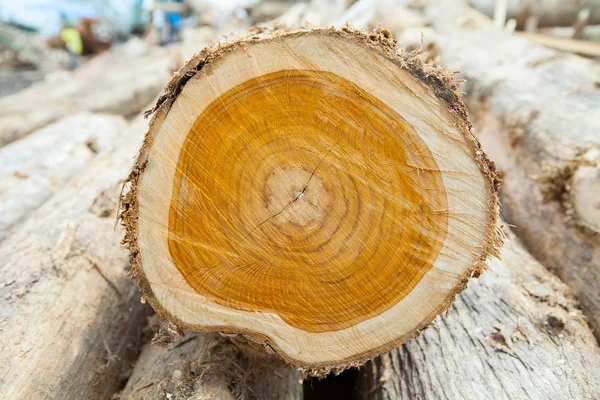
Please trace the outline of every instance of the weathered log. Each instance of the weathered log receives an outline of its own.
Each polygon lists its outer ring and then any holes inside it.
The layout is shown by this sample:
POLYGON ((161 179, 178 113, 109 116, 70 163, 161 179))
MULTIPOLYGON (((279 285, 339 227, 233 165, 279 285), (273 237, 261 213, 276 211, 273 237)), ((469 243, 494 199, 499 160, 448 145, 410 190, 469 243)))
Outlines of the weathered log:
POLYGON ((569 288, 550 273, 524 250, 514 235, 509 234, 509 241, 505 244, 502 261, 492 261, 491 268, 478 279, 470 281, 468 289, 457 297, 447 315, 439 317, 418 339, 408 342, 398 349, 369 363, 363 377, 365 398, 375 399, 598 399, 600 395, 600 350, 581 312, 576 305, 569 288))
MULTIPOLYGON (((585 0, 575 1, 553 0, 512 0, 507 1, 506 18, 516 19, 520 27, 524 26, 528 17, 538 17, 538 26, 567 26, 571 25, 576 21, 580 12, 585 9, 589 10, 589 23, 600 23, 600 0, 585 0)), ((498 0, 469 0, 468 2, 477 9, 490 17, 494 16, 494 11, 498 0)))
POLYGON ((274 22, 289 28, 294 28, 310 26, 323 26, 333 24, 339 16, 345 12, 347 7, 350 2, 347 0, 313 0, 307 3, 300 3, 296 4, 285 13, 276 19, 274 22))
POLYGON ((138 289, 128 275, 130 267, 128 255, 119 242, 119 234, 114 232, 116 206, 122 177, 131 165, 131 156, 140 145, 146 123, 139 118, 118 137, 118 143, 100 154, 92 165, 73 179, 38 210, 0 245, 0 286, 2 291, 0 301, 0 397, 14 399, 93 399, 108 398, 120 388, 136 355, 137 342, 140 338, 146 315, 140 302, 138 289))
MULTIPOLYGON (((577 37, 577 30, 573 27, 553 27, 549 28, 543 28, 537 31, 541 33, 559 38, 572 38, 577 37)), ((600 25, 586 25, 581 29, 581 33, 579 36, 580 39, 586 40, 594 42, 600 42, 600 25)))
POLYGON ((397 53, 388 31, 359 32, 348 29, 320 29, 246 38, 203 51, 177 73, 156 107, 153 122, 127 186, 132 190, 123 203, 122 217, 127 229, 126 241, 135 259, 134 269, 146 299, 162 315, 182 328, 242 334, 275 350, 290 363, 316 375, 361 362, 396 347, 413 336, 448 306, 472 275, 481 271, 487 257, 495 254, 500 238, 496 229, 497 204, 495 172, 473 136, 454 81, 439 68, 425 65, 413 54, 397 53))
POLYGON ((372 29, 381 26, 390 31, 396 41, 398 47, 408 51, 419 49, 428 59, 433 59, 437 53, 435 42, 435 31, 430 26, 425 17, 416 11, 406 7, 406 2, 402 0, 358 0, 335 21, 334 26, 344 26, 345 22, 358 29, 372 29))
POLYGON ((169 349, 148 344, 144 348, 129 381, 119 397, 122 400, 144 400, 168 398, 179 399, 197 398, 206 399, 221 399, 300 400, 302 396, 302 386, 299 381, 300 375, 298 371, 288 366, 283 365, 280 359, 259 354, 255 356, 233 344, 228 338, 212 333, 190 333, 169 349))
POLYGON ((578 54, 583 56, 594 57, 600 57, 600 43, 594 42, 593 41, 579 40, 568 38, 555 37, 550 35, 533 33, 519 32, 518 34, 529 40, 553 49, 566 52, 578 54))
POLYGON ((489 29, 458 29, 448 7, 429 10, 432 20, 441 33, 438 38, 441 59, 454 70, 459 70, 466 79, 467 100, 481 141, 505 177, 501 195, 504 218, 511 224, 529 252, 544 265, 556 273, 572 287, 596 335, 600 334, 600 219, 597 195, 600 191, 600 93, 598 85, 597 65, 587 59, 550 50, 520 38, 489 29))
POLYGON ((347 22, 357 29, 374 29, 385 21, 384 27, 396 36, 404 29, 417 27, 421 28, 425 27, 425 19, 406 7, 405 1, 401 0, 358 0, 349 7, 340 17, 333 20, 336 27, 343 27, 347 22))
POLYGON ((96 154, 105 150, 127 125, 125 119, 119 116, 99 115, 83 113, 59 121, 36 132, 21 140, 0 148, 0 210, 0 241, 5 239, 10 230, 46 201, 70 179, 89 164, 96 154))
POLYGON ((126 45, 114 49, 96 57, 73 72, 65 72, 61 75, 32 86, 22 91, 0 99, 0 147, 18 139, 47 124, 73 113, 83 111, 102 112, 128 116, 138 113, 157 96, 164 82, 170 75, 175 66, 173 51, 162 48, 145 49, 143 42, 131 42, 126 45))
POLYGON ((337 16, 342 14, 347 8, 351 1, 347 0, 313 0, 308 5, 302 18, 302 22, 305 22, 312 26, 323 26, 329 24, 337 16))
POLYGON ((181 60, 186 61, 193 57, 200 49, 211 44, 219 36, 216 30, 208 26, 203 26, 198 28, 185 27, 182 31, 181 60))
POLYGON ((266 1, 262 1, 250 7, 249 14, 250 23, 253 25, 269 22, 285 14, 293 6, 293 2, 288 0, 268 0, 266 1))

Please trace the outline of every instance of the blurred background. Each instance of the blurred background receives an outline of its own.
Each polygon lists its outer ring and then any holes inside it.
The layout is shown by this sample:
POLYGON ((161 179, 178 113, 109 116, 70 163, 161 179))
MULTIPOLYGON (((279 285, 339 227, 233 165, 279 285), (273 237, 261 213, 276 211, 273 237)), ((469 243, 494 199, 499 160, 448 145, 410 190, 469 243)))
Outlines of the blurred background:
POLYGON ((143 52, 142 46, 167 46, 181 41, 183 29, 205 25, 217 28, 233 18, 246 19, 251 11, 259 5, 260 0, 19 0, 0 0, 0 96, 17 91, 55 71, 75 69, 93 57, 106 51, 112 47, 118 47, 136 38, 143 39, 143 43, 135 40, 128 51, 143 52))
MULTIPOLYGON (((19 0, 0 0, 0 97, 22 89, 54 72, 74 70, 94 57, 112 48, 121 47, 119 51, 134 57, 140 56, 154 46, 167 46, 187 41, 189 46, 178 49, 181 60, 175 61, 177 65, 212 40, 243 33, 251 25, 279 18, 283 21, 293 19, 297 20, 302 6, 308 22, 313 25, 326 22, 338 22, 335 17, 341 9, 353 10, 354 3, 373 3, 368 7, 356 4, 354 14, 348 15, 355 24, 371 27, 376 20, 369 13, 376 3, 382 3, 393 11, 405 6, 418 6, 426 1, 413 0, 379 1, 325 0, 317 2, 282 0, 19 0)), ((551 42, 560 49, 595 57, 599 57, 598 43, 600 37, 600 0, 502 0, 468 0, 469 6, 497 21, 499 15, 508 30, 540 33, 551 38, 585 40, 584 49, 572 49, 570 43, 551 42)), ((418 47, 422 39, 424 45, 433 45, 432 28, 418 24, 405 38, 407 47, 418 47)), ((406 28, 413 28, 416 22, 399 10, 397 30, 391 29, 394 34, 406 28)))

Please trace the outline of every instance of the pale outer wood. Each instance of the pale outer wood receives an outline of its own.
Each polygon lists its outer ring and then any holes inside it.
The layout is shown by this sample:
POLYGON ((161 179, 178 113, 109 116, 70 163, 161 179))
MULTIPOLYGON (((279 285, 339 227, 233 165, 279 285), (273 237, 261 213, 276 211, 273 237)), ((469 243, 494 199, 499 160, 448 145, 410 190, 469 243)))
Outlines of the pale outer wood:
POLYGON ((251 355, 244 355, 242 351, 228 339, 213 333, 189 333, 169 349, 148 344, 144 347, 127 385, 119 395, 119 400, 146 400, 164 398, 168 395, 175 399, 193 398, 222 399, 298 400, 302 399, 302 385, 300 381, 300 373, 292 367, 265 363, 251 355))
POLYGON ((135 283, 129 276, 130 265, 128 252, 121 247, 119 232, 115 232, 115 215, 121 180, 132 165, 134 154, 141 144, 146 125, 145 121, 140 118, 118 136, 118 144, 103 152, 91 166, 78 175, 39 209, 0 245, 0 399, 84 399, 109 398, 117 391, 134 358, 148 309, 140 303, 140 296, 135 283), (98 216, 99 199, 109 216, 98 216))
POLYGON ((98 153, 106 149, 127 125, 125 119, 119 116, 100 115, 83 113, 68 117, 35 132, 21 140, 12 143, 0 149, 0 211, 0 241, 4 240, 11 229, 23 221, 66 183, 72 177, 87 166, 98 153))
POLYGON ((473 159, 465 138, 448 112, 441 111, 445 106, 406 70, 401 71, 396 65, 362 46, 330 37, 299 36, 295 38, 252 45, 252 51, 237 51, 211 63, 187 83, 152 141, 160 151, 150 152, 148 164, 139 182, 139 240, 141 264, 156 298, 166 311, 176 316, 189 326, 227 327, 260 332, 270 337, 276 347, 289 358, 307 364, 338 364, 340 360, 391 342, 414 329, 429 315, 440 313, 447 305, 447 296, 467 277, 487 239, 490 211, 488 183, 473 159), (355 83, 402 115, 420 134, 435 156, 448 192, 449 227, 445 245, 432 269, 403 301, 380 315, 351 328, 329 333, 309 333, 285 324, 277 314, 237 311, 225 308, 194 292, 179 273, 169 257, 166 235, 173 180, 174 170, 181 146, 199 112, 225 91, 252 77, 287 68, 316 68, 333 72, 355 83), (402 98, 408 93, 412 96, 409 102, 402 98), (320 349, 303 353, 301 349, 320 349))
POLYGON ((457 297, 447 315, 440 316, 418 339, 409 342, 398 349, 369 363, 364 375, 367 397, 371 399, 587 399, 598 399, 600 395, 600 350, 572 296, 570 289, 550 273, 524 250, 514 235, 509 235, 509 241, 505 244, 502 261, 495 260, 491 265, 491 269, 478 279, 470 281, 468 289, 457 297))
POLYGON ((598 199, 592 200, 590 196, 600 191, 600 159, 590 155, 600 150, 600 91, 597 86, 600 73, 598 64, 583 58, 547 49, 521 38, 486 29, 472 30, 453 28, 446 8, 438 12, 431 11, 432 20, 441 33, 438 38, 441 59, 453 70, 459 70, 466 80, 467 103, 479 137, 485 150, 504 174, 501 190, 502 212, 507 221, 516 226, 515 231, 530 253, 572 287, 596 335, 600 335, 600 235, 594 234, 585 225, 599 230, 598 199), (574 169, 574 180, 559 176, 556 171, 574 169), (555 178, 557 188, 553 188, 544 182, 544 178, 555 178), (557 191, 555 199, 544 199, 544 192, 557 191), (582 178, 586 189, 581 191, 582 178))
POLYGON ((47 124, 71 114, 83 111, 111 113, 124 116, 130 116, 139 112, 157 96, 174 69, 176 61, 176 52, 163 48, 146 49, 144 43, 133 41, 96 57, 73 72, 64 72, 15 94, 0 98, 0 147, 18 139, 47 124))

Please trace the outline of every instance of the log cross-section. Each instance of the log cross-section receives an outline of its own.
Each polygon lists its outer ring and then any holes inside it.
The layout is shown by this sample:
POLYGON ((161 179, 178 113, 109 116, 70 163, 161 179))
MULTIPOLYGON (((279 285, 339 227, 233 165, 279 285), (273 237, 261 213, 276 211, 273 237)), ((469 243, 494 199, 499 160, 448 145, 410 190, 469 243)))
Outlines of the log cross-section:
POLYGON ((191 60, 173 79, 158 104, 146 140, 127 186, 132 192, 124 196, 122 216, 128 232, 125 241, 133 251, 134 269, 146 298, 157 311, 177 325, 189 329, 238 333, 271 347, 287 361, 314 374, 363 362, 412 338, 450 305, 472 275, 480 273, 488 256, 496 255, 501 239, 496 226, 498 212, 496 172, 476 141, 452 76, 439 67, 425 65, 415 54, 397 52, 387 30, 380 30, 367 34, 346 28, 306 30, 288 33, 267 32, 205 50, 191 60))

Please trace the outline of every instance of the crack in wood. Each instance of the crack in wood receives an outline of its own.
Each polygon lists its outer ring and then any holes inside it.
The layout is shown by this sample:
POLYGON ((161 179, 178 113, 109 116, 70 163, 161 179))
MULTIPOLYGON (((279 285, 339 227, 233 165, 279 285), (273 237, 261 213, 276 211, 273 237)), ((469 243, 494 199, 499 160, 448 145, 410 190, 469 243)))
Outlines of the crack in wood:
POLYGON ((321 160, 313 170, 302 190, 296 196, 293 200, 292 200, 278 212, 272 215, 257 225, 249 231, 243 239, 246 240, 253 232, 266 223, 281 214, 295 202, 302 197, 307 188, 319 167, 320 167, 326 158, 328 157, 339 142, 339 141, 332 146, 321 160))

